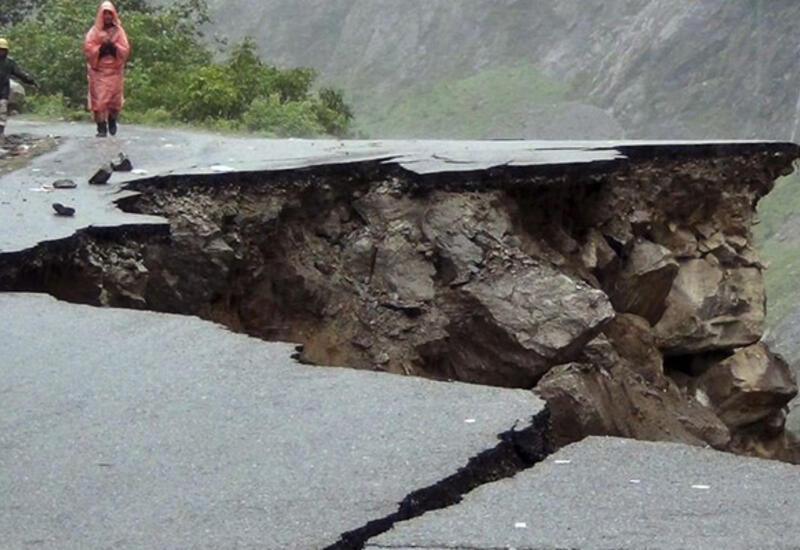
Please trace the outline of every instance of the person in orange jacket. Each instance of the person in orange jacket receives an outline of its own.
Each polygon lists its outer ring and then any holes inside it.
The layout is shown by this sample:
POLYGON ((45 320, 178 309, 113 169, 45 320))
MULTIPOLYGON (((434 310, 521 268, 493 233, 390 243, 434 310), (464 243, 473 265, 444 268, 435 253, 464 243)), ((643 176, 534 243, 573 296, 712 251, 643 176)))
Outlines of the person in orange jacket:
POLYGON ((104 1, 98 8, 94 26, 87 32, 84 43, 84 54, 86 59, 89 89, 88 98, 88 108, 93 114, 97 127, 97 137, 105 137, 109 134, 116 135, 118 118, 124 104, 124 78, 125 64, 130 54, 130 45, 116 8, 111 1, 104 1))

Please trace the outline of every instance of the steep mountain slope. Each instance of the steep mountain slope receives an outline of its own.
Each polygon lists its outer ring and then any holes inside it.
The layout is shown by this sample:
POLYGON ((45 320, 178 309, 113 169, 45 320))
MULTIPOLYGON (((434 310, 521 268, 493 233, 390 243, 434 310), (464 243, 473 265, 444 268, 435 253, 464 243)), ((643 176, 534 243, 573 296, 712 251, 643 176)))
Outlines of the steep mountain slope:
MULTIPOLYGON (((760 223, 755 229, 755 238, 761 254, 769 262, 769 269, 764 273, 768 292, 768 325, 770 329, 766 338, 777 352, 782 353, 790 364, 795 366, 796 371, 800 374, 800 215, 800 176, 796 175, 782 179, 771 194, 764 198, 759 206, 760 223)), ((793 412, 789 420, 790 427, 800 434, 800 401, 795 401, 793 412)))
MULTIPOLYGON (((449 0, 277 0, 232 2, 213 0, 215 30, 235 40, 245 35, 255 35, 264 54, 279 63, 309 65, 318 69, 325 80, 343 86, 355 101, 365 127, 374 135, 395 136, 398 120, 381 115, 398 104, 427 100, 421 92, 452 84, 456 89, 463 80, 492 70, 493 92, 502 94, 504 83, 513 91, 520 89, 505 73, 521 66, 533 67, 566 91, 562 103, 575 99, 606 111, 623 126, 628 137, 791 137, 797 129, 796 108, 800 91, 800 39, 794 31, 800 18, 800 4, 789 0, 709 0, 700 3, 686 0, 631 0, 612 2, 597 0, 470 0, 462 3, 449 0)), ((431 125, 422 108, 419 118, 405 108, 406 128, 452 134, 453 127, 446 117, 431 125)), ((594 126, 591 122, 574 127, 567 124, 559 137, 586 138, 594 126)), ((538 109, 509 109, 505 118, 511 128, 521 115, 536 121, 538 109)), ((483 128, 460 129, 466 137, 482 137, 483 128)), ((512 137, 540 137, 533 122, 521 135, 512 137)), ((553 100, 537 101, 535 90, 530 105, 553 105, 553 100)), ((597 126, 609 125, 608 118, 597 115, 597 126)), ((481 119, 481 102, 472 102, 481 119)), ((493 126, 502 129, 502 119, 493 126)))

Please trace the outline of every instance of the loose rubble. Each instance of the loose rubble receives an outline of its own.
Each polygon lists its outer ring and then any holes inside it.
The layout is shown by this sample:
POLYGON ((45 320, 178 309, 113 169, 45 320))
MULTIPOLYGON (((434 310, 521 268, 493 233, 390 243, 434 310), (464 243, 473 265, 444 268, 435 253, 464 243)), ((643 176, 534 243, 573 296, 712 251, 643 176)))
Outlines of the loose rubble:
POLYGON ((123 153, 120 153, 118 161, 111 163, 112 170, 118 172, 133 172, 133 165, 129 158, 123 153))
POLYGON ((27 134, 20 134, 8 133, 0 137, 0 175, 4 174, 10 171, 24 166, 26 162, 35 156, 51 151, 57 146, 59 139, 53 136, 38 136, 27 134))
POLYGON ((75 215, 75 208, 66 206, 60 203, 54 203, 52 206, 55 211, 56 215, 64 217, 71 217, 75 215))
POLYGON ((107 184, 111 177, 113 173, 113 169, 111 163, 108 163, 97 170, 94 174, 89 180, 89 184, 94 185, 103 185, 107 184))
POLYGON ((52 187, 55 189, 73 189, 77 187, 77 184, 73 180, 65 179, 61 179, 53 182, 52 187))

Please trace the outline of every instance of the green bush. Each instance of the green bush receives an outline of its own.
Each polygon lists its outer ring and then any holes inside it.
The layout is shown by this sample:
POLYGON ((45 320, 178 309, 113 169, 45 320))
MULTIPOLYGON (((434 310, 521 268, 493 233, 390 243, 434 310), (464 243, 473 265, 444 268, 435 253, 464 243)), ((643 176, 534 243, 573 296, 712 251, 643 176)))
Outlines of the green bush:
POLYGON ((27 15, 35 9, 37 3, 33 0, 0 0, 0 25, 6 25, 21 21, 27 15))
POLYGON ((316 106, 317 117, 327 133, 334 135, 340 135, 348 133, 351 122, 354 117, 351 108, 345 103, 343 95, 341 91, 331 88, 324 88, 319 91, 319 102, 316 106))
POLYGON ((65 97, 59 94, 47 95, 36 94, 28 98, 28 105, 29 110, 39 115, 51 118, 61 117, 68 108, 68 103, 65 97))
POLYGON ((240 114, 239 105, 239 91, 226 68, 218 65, 210 65, 197 68, 186 76, 184 88, 180 103, 177 108, 179 116, 185 121, 223 119, 237 118, 240 114))
POLYGON ((316 111, 316 103, 309 101, 291 101, 282 103, 279 95, 276 94, 268 98, 259 98, 255 99, 243 117, 245 127, 249 130, 265 132, 281 137, 293 136, 300 137, 312 137, 324 134, 325 129, 318 119, 316 111))
POLYGON ((148 125, 163 126, 174 122, 174 118, 171 113, 162 108, 154 108, 143 111, 134 111, 128 113, 128 119, 131 123, 148 125))
MULTIPOLYGON (((215 54, 205 45, 200 30, 209 17, 205 0, 180 0, 163 7, 152 7, 142 0, 119 0, 117 4, 132 45, 132 54, 126 71, 126 113, 130 120, 195 123, 216 128, 248 128, 281 136, 348 135, 354 117, 339 91, 328 89, 313 92, 316 73, 308 68, 280 69, 263 62, 252 39, 248 38, 231 48, 223 63, 214 62, 215 54)), ((87 93, 85 67, 82 51, 83 37, 94 20, 97 0, 43 0, 18 11, 0 31, 12 41, 12 52, 20 65, 40 80, 42 98, 34 101, 34 112, 51 117, 74 116, 74 111, 85 108, 87 93)))

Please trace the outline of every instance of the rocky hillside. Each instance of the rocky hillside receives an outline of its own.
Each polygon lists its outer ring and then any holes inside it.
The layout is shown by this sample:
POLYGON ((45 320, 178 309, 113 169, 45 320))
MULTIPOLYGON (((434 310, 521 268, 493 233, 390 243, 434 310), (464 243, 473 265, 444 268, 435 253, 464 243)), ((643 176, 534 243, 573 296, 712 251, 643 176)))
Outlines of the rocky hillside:
POLYGON ((798 130, 797 108, 800 95, 800 38, 795 31, 800 17, 800 4, 791 0, 628 0, 611 3, 603 0, 474 0, 455 2, 451 0, 241 0, 236 2, 213 0, 215 31, 235 40, 246 34, 256 37, 264 54, 282 64, 314 66, 327 81, 343 86, 355 100, 365 129, 379 136, 520 137, 602 137, 621 128, 627 137, 761 137, 790 138, 798 130), (475 119, 465 127, 462 117, 475 119))

